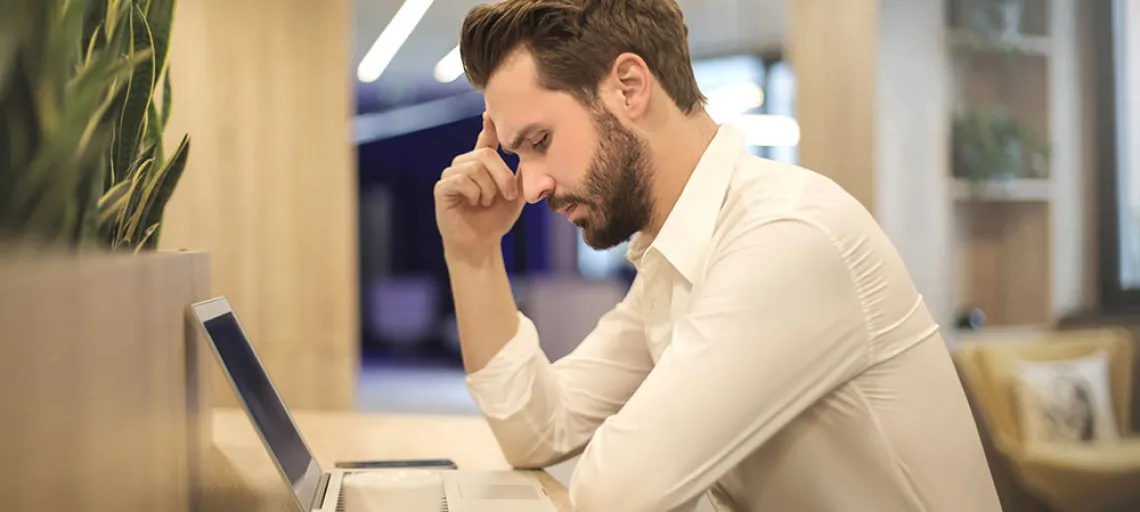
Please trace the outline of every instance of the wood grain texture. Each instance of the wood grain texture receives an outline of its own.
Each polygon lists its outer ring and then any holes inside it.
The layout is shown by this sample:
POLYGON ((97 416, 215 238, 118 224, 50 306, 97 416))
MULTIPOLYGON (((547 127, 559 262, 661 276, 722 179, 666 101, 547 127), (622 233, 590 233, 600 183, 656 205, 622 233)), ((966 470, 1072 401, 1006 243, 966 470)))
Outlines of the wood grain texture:
POLYGON ((960 246, 965 278, 961 299, 964 303, 981 308, 987 315, 987 324, 997 326, 1050 324, 1053 320, 1051 309, 1051 273, 1052 264, 1050 218, 1050 205, 1045 202, 976 202, 957 205, 960 228, 956 242, 960 246))
POLYGON ((200 483, 210 436, 209 398, 203 371, 192 363, 204 347, 187 320, 187 306, 209 293, 209 263, 206 255, 184 253, 131 256, 0 258, 0 402, 4 420, 0 422, 0 492, 7 509, 40 511, 115 510, 158 510, 176 512, 192 510, 193 489, 200 483))
POLYGON ((839 2, 828 0, 791 0, 788 56, 797 76, 796 113, 801 133, 799 152, 801 164, 834 180, 863 203, 868 210, 875 211, 875 194, 876 56, 878 49, 879 2, 875 0, 850 0, 839 2))
MULTIPOLYGON (((461 469, 472 470, 510 470, 487 423, 479 416, 416 415, 382 415, 327 411, 304 411, 293 414, 302 435, 324 469, 333 468, 337 460, 368 460, 449 458, 461 469)), ((210 487, 204 498, 209 510, 219 512, 261 512, 290 510, 292 497, 257 436, 246 414, 239 409, 219 408, 213 412, 215 450, 212 454, 210 487)), ((570 511, 567 489, 546 472, 537 470, 536 475, 560 511, 570 511)))
MULTIPOLYGON (((357 187, 350 121, 352 115, 350 46, 351 4, 348 0, 285 0, 269 3, 253 0, 179 2, 171 50, 174 104, 166 142, 171 144, 184 133, 192 134, 191 156, 181 184, 168 208, 161 245, 170 248, 185 247, 209 251, 213 259, 213 291, 229 298, 257 348, 270 356, 266 365, 283 390, 285 400, 294 408, 351 409, 359 347, 357 261, 357 187)), ((219 373, 214 385, 224 383, 219 373)))

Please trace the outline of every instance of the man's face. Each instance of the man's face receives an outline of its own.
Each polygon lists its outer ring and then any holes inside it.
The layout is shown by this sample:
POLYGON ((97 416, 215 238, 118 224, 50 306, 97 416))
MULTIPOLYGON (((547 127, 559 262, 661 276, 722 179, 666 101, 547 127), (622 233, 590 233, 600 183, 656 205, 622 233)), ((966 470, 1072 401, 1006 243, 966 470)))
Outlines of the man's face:
POLYGON ((651 167, 648 147, 636 134, 623 126, 601 101, 586 107, 568 93, 548 90, 540 86, 534 63, 527 52, 516 52, 492 75, 485 92, 487 108, 504 149, 519 156, 525 198, 531 203, 546 199, 551 209, 566 214, 569 220, 582 229, 586 243, 596 249, 606 249, 624 242, 648 224, 652 211, 650 192, 651 167))

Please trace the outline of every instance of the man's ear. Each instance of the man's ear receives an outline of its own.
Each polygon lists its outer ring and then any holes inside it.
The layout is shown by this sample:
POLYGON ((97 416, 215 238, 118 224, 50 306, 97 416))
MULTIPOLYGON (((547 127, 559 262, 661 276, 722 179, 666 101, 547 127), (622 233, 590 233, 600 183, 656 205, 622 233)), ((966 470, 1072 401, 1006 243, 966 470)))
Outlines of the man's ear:
POLYGON ((646 115, 652 95, 652 86, 654 78, 647 65, 641 57, 632 53, 623 53, 616 58, 611 73, 619 93, 621 104, 617 105, 630 119, 637 120, 646 115))

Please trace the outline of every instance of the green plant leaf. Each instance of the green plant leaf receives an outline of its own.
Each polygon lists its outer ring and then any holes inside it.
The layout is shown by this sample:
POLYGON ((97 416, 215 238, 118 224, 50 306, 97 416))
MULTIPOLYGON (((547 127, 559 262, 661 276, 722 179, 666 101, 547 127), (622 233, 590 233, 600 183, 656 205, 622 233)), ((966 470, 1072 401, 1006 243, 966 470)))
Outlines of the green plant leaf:
POLYGON ((164 163, 162 139, 171 108, 168 54, 175 0, 0 0, 0 234, 1 242, 62 245, 80 248, 142 249, 155 246, 161 227, 162 211, 186 165, 189 145, 185 136, 174 159, 164 163), (158 80, 163 80, 162 105, 157 104, 155 94, 158 80))
MULTIPOLYGON (((27 224, 29 232, 45 233, 56 230, 50 237, 66 237, 75 229, 79 219, 53 221, 61 215, 80 214, 83 208, 76 207, 76 189, 83 180, 82 173, 97 169, 95 159, 104 146, 91 147, 92 140, 104 145, 105 138, 95 136, 107 106, 109 84, 120 74, 129 74, 133 62, 120 60, 112 55, 100 55, 71 79, 67 78, 73 67, 57 63, 46 64, 37 68, 44 72, 57 74, 45 77, 30 76, 39 83, 56 84, 54 93, 51 87, 40 87, 34 102, 37 122, 35 155, 13 183, 8 212, 27 224)), ((41 54, 47 60, 68 59, 78 63, 79 47, 60 43, 48 44, 51 48, 41 54), (70 56, 60 56, 53 48, 65 48, 71 51, 70 56)), ((76 8, 61 14, 69 18, 64 28, 55 27, 63 34, 78 33, 83 13, 76 8)))
POLYGON ((151 249, 157 241, 157 232, 160 226, 159 224, 153 224, 148 227, 140 241, 136 244, 135 249, 136 254, 141 251, 151 249))
MULTIPOLYGON (((190 141, 188 136, 184 136, 167 165, 156 175, 156 184, 149 197, 149 201, 143 213, 143 221, 142 225, 157 226, 161 224, 166 205, 173 194, 188 162, 190 147, 190 141)), ((150 237, 148 248, 156 247, 160 235, 156 232, 154 236, 150 237)))
POLYGON ((172 90, 170 65, 168 64, 163 81, 163 88, 161 120, 161 131, 165 131, 172 109, 172 103, 173 101, 172 90))
POLYGON ((144 139, 144 145, 155 147, 154 158, 157 162, 163 162, 165 157, 163 147, 163 132, 162 121, 159 117, 158 108, 153 101, 148 108, 147 129, 147 133, 144 139))
MULTIPOLYGON (((140 63, 135 69, 127 85, 126 94, 118 124, 113 158, 115 169, 125 168, 137 157, 143 134, 144 125, 155 84, 155 74, 154 55, 150 52, 150 58, 140 63)), ((144 12, 134 4, 130 24, 130 56, 152 51, 153 39, 144 12)))
POLYGON ((22 10, 23 4, 18 2, 0 2, 0 98, 4 98, 7 85, 15 76, 14 68, 20 44, 24 36, 23 30, 27 27, 19 27, 16 20, 27 19, 22 10))
POLYGON ((116 237, 128 241, 133 240, 138 224, 141 219, 140 210, 142 206, 146 204, 150 186, 153 181, 153 175, 158 168, 154 159, 155 146, 150 146, 130 168, 128 181, 131 181, 131 193, 126 207, 122 213, 117 219, 116 237))
POLYGON ((87 1, 88 9, 85 17, 82 41, 86 42, 88 48, 88 52, 84 58, 90 57, 91 53, 97 50, 102 49, 106 42, 105 35, 105 28, 103 25, 107 17, 108 11, 108 2, 104 0, 87 1))
MULTIPOLYGON (((152 34, 152 47, 154 51, 154 61, 156 77, 161 77, 166 75, 169 60, 168 56, 176 5, 176 0, 145 0, 145 8, 146 20, 152 34)), ((166 96, 163 96, 163 103, 167 104, 166 96)))

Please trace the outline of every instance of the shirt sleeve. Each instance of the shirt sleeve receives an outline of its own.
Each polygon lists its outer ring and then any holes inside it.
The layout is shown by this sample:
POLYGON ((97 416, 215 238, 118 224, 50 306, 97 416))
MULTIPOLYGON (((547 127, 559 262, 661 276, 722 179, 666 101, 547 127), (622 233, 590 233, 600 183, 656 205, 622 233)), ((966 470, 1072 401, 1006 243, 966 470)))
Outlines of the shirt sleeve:
POLYGON ((638 302, 640 282, 636 279, 630 291, 615 308, 603 315, 593 330, 574 351, 553 363, 549 361, 539 344, 539 335, 533 323, 520 312, 518 332, 485 367, 467 376, 468 389, 489 423, 507 459, 514 467, 525 468, 545 467, 578 454, 604 420, 618 411, 642 382, 654 365, 645 342, 638 302))
POLYGON ((717 246, 704 281, 694 289, 687 315, 675 320, 671 346, 626 405, 598 429, 580 459, 571 481, 570 496, 576 511, 661 511, 682 509, 815 402, 864 369, 869 358, 869 340, 860 295, 844 257, 824 230, 797 220, 777 220, 737 230, 717 246))

